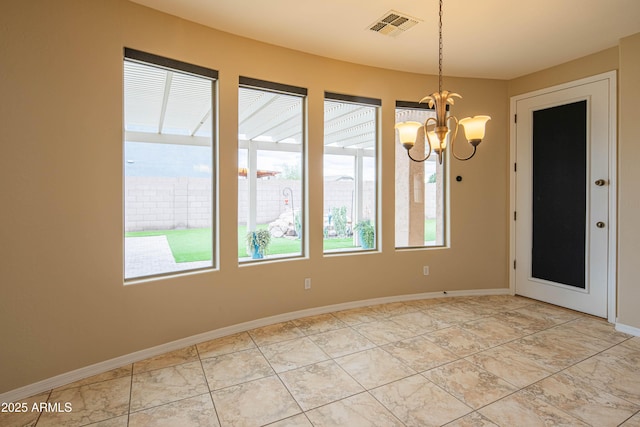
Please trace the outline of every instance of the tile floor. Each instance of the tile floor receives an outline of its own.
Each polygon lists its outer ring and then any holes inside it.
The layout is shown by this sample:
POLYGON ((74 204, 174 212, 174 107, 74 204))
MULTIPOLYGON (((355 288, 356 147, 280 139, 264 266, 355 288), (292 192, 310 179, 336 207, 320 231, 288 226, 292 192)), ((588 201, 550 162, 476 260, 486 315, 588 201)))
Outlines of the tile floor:
POLYGON ((0 426, 10 426, 192 426, 432 426, 611 426, 640 427, 640 338, 617 332, 603 320, 524 298, 504 296, 435 299, 386 304, 325 314, 277 324, 203 343, 129 365, 24 400, 29 407, 40 402, 71 404, 71 412, 0 413, 0 426))

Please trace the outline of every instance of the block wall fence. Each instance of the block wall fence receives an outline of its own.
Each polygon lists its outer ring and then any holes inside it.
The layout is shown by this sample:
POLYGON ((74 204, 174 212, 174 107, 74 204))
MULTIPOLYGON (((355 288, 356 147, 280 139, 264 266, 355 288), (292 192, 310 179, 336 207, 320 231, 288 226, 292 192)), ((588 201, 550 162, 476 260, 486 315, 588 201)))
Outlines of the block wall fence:
MULTIPOLYGON (((211 208, 211 183, 209 179, 180 177, 176 178, 150 177, 125 177, 125 232, 210 227, 212 215, 211 208)), ((293 208, 298 210, 302 201, 300 181, 290 180, 262 180, 258 180, 257 223, 262 224, 272 222, 283 213, 293 208), (293 197, 283 194, 284 188, 292 188, 293 197)), ((326 181, 324 191, 325 221, 331 208, 347 206, 347 217, 351 218, 354 201, 354 181, 326 181)), ((241 178, 238 182, 238 220, 240 224, 246 224, 248 216, 248 181, 241 178)), ((374 183, 369 181, 364 183, 364 214, 375 212, 374 183)), ((427 214, 428 219, 435 217, 435 206, 427 214)), ((435 191, 434 184, 427 184, 427 191, 435 191)))

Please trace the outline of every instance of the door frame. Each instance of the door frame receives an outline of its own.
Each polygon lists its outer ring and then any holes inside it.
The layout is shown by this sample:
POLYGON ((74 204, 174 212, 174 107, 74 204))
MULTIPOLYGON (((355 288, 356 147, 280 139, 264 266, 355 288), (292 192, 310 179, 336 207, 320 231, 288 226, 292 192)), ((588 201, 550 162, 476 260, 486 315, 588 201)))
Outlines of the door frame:
POLYGON ((607 295, 607 320, 611 323, 615 323, 617 319, 617 86, 616 79, 618 73, 614 70, 589 77, 526 93, 510 97, 510 141, 509 152, 510 184, 509 203, 510 209, 509 246, 510 259, 509 266, 509 286, 511 294, 515 294, 516 277, 515 273, 516 251, 516 231, 514 214, 516 210, 516 180, 517 174, 515 170, 516 158, 516 125, 515 120, 517 101, 538 96, 602 80, 607 80, 609 87, 609 145, 608 149, 609 159, 608 165, 609 169, 609 183, 608 206, 609 213, 608 226, 607 295))

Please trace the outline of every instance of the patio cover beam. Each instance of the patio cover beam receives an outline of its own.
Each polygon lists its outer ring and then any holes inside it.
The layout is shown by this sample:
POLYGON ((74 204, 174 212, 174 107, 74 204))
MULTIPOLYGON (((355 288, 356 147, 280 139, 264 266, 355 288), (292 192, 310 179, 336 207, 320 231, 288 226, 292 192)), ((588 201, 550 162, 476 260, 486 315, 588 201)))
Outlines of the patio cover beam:
POLYGON ((167 71, 166 75, 164 91, 161 109, 160 112, 160 116, 158 122, 158 127, 157 131, 159 134, 162 133, 168 102, 169 97, 170 93, 173 76, 173 71, 167 71))
POLYGON ((132 142, 160 143, 169 144, 202 146, 211 146, 211 137, 192 136, 186 135, 163 134, 144 132, 125 131, 125 141, 132 142))

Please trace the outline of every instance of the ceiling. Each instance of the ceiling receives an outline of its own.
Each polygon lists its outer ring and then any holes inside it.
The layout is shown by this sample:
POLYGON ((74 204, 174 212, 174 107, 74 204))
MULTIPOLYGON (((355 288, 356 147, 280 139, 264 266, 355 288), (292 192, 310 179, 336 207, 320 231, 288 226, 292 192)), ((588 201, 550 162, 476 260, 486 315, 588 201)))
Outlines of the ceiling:
MULTIPOLYGON (((273 44, 336 59, 373 66, 420 73, 438 74, 438 0, 321 0, 132 0, 137 3, 217 29, 273 44), (396 36, 383 35, 368 29, 391 10, 417 20, 417 24, 396 36)), ((443 20, 444 44, 444 74, 450 76, 510 79, 553 66, 615 46, 621 38, 640 32, 640 0, 445 0, 443 20)))

